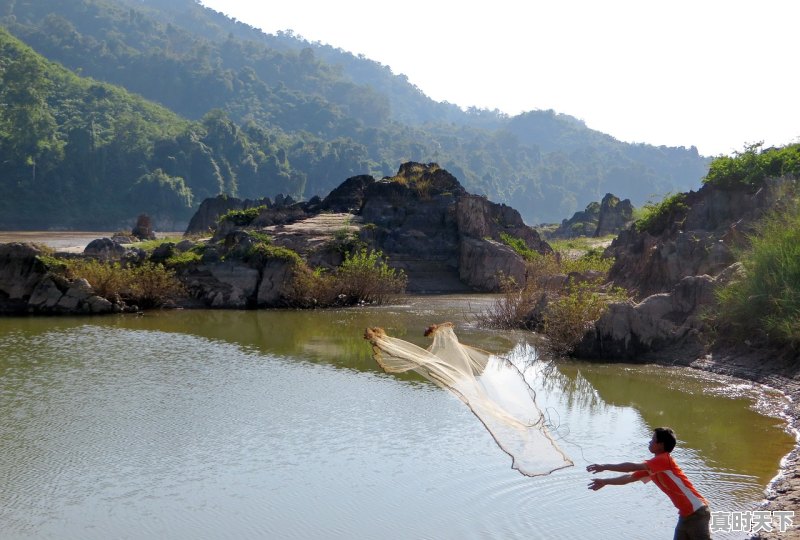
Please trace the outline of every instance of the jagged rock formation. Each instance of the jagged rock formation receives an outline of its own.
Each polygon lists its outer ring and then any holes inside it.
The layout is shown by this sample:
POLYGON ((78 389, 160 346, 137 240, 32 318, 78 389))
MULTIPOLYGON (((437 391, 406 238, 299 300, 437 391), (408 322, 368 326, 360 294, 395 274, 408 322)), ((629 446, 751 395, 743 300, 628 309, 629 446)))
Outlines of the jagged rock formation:
POLYGON ((597 227, 593 235, 595 237, 600 237, 613 234, 617 234, 631 224, 634 220, 633 213, 634 209, 630 199, 621 200, 617 197, 611 194, 606 194, 601 202, 598 218, 597 227))
POLYGON ((97 295, 90 284, 83 279, 71 280, 50 273, 38 257, 44 254, 41 250, 29 244, 12 243, 0 245, 0 314, 101 314, 125 311, 131 309, 120 302, 113 302, 97 295))
POLYGON ((197 211, 191 219, 185 233, 187 235, 205 234, 216 229, 219 217, 232 210, 241 210, 263 206, 271 207, 272 203, 269 198, 265 198, 257 200, 242 200, 224 195, 220 195, 214 198, 210 198, 203 201, 197 211))
MULTIPOLYGON (((525 281, 525 263, 521 257, 500 241, 502 232, 524 240, 530 248, 543 253, 553 251, 531 227, 526 226, 516 210, 467 193, 455 177, 437 165, 410 162, 401 165, 397 175, 379 180, 364 175, 349 178, 322 200, 297 203, 259 201, 261 205, 228 199, 223 204, 214 199, 204 202, 199 212, 206 216, 203 220, 193 218, 192 223, 208 225, 210 216, 228 206, 235 208, 266 206, 248 227, 269 235, 276 245, 292 249, 315 266, 333 267, 340 263, 342 255, 334 244, 356 235, 371 247, 382 251, 393 267, 403 270, 408 277, 408 292, 438 292, 496 291, 500 288, 499 275, 512 276, 519 284, 525 281)), ((221 241, 242 227, 223 222, 215 231, 214 240, 221 241)), ((253 286, 238 289, 253 294, 253 286)), ((250 299, 249 304, 262 305, 250 299)))
POLYGON ((572 218, 563 220, 560 226, 548 235, 551 239, 567 239, 579 237, 600 237, 618 233, 633 222, 633 206, 629 199, 622 200, 610 193, 605 195, 600 203, 593 202, 588 205, 584 211, 576 212, 572 218))
POLYGON ((684 358, 697 358, 703 349, 702 333, 706 330, 701 316, 702 310, 711 308, 714 303, 714 288, 737 275, 738 267, 732 251, 752 229, 756 221, 778 205, 792 182, 786 179, 771 179, 760 189, 744 188, 723 188, 707 185, 698 191, 686 194, 685 205, 677 207, 653 230, 626 229, 607 249, 607 254, 614 256, 616 261, 609 275, 614 284, 625 287, 635 295, 632 303, 612 305, 583 339, 575 354, 587 358, 642 361, 671 355, 684 358))

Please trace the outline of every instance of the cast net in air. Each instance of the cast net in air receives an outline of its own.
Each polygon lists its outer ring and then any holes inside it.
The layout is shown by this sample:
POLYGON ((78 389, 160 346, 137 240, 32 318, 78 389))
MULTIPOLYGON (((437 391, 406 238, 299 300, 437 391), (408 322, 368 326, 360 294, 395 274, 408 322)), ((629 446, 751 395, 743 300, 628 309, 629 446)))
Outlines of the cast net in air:
POLYGON ((433 343, 426 349, 400 339, 388 336, 382 328, 367 328, 365 338, 372 344, 375 360, 386 373, 416 372, 437 385, 455 394, 480 420, 502 450, 512 457, 512 468, 527 476, 545 475, 573 464, 551 437, 547 429, 545 417, 536 404, 535 395, 519 369, 506 359, 460 343, 454 332, 452 322, 431 326, 426 332, 426 336, 432 336, 433 343))

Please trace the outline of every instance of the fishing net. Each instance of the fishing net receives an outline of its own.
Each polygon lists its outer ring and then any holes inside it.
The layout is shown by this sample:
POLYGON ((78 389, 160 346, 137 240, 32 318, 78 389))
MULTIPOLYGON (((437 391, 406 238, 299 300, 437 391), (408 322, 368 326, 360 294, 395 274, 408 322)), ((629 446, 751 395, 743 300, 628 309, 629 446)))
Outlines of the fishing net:
POLYGON ((556 444, 547 430, 545 417, 536 404, 535 395, 519 369, 506 359, 460 343, 455 335, 452 323, 430 326, 424 335, 433 337, 432 345, 425 349, 403 340, 388 336, 382 328, 367 328, 365 338, 372 344, 375 360, 386 373, 416 372, 435 384, 455 394, 478 417, 500 448, 512 457, 512 468, 527 476, 545 475, 562 468, 573 466, 572 462, 556 444))

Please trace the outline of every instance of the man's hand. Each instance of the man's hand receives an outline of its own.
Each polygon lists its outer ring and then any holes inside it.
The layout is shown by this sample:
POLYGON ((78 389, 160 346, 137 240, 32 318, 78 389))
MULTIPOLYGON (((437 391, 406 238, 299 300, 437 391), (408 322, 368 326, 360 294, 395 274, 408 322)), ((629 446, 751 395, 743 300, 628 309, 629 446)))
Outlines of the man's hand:
POLYGON ((602 479, 593 479, 588 485, 588 489, 596 491, 607 485, 607 484, 606 480, 602 479))
POLYGON ((602 465, 598 464, 592 464, 588 466, 587 466, 586 470, 589 472, 596 473, 606 470, 602 465))

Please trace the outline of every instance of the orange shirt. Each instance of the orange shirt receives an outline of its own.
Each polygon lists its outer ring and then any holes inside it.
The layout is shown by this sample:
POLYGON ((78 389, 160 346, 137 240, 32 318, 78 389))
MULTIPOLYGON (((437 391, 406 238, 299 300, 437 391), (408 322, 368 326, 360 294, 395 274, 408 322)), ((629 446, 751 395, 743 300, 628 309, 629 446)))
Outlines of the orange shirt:
POLYGON ((693 513, 700 508, 708 505, 707 501, 700 495, 668 452, 664 452, 645 462, 647 470, 635 471, 632 476, 645 482, 652 480, 671 500, 678 510, 681 517, 685 517, 693 513))

